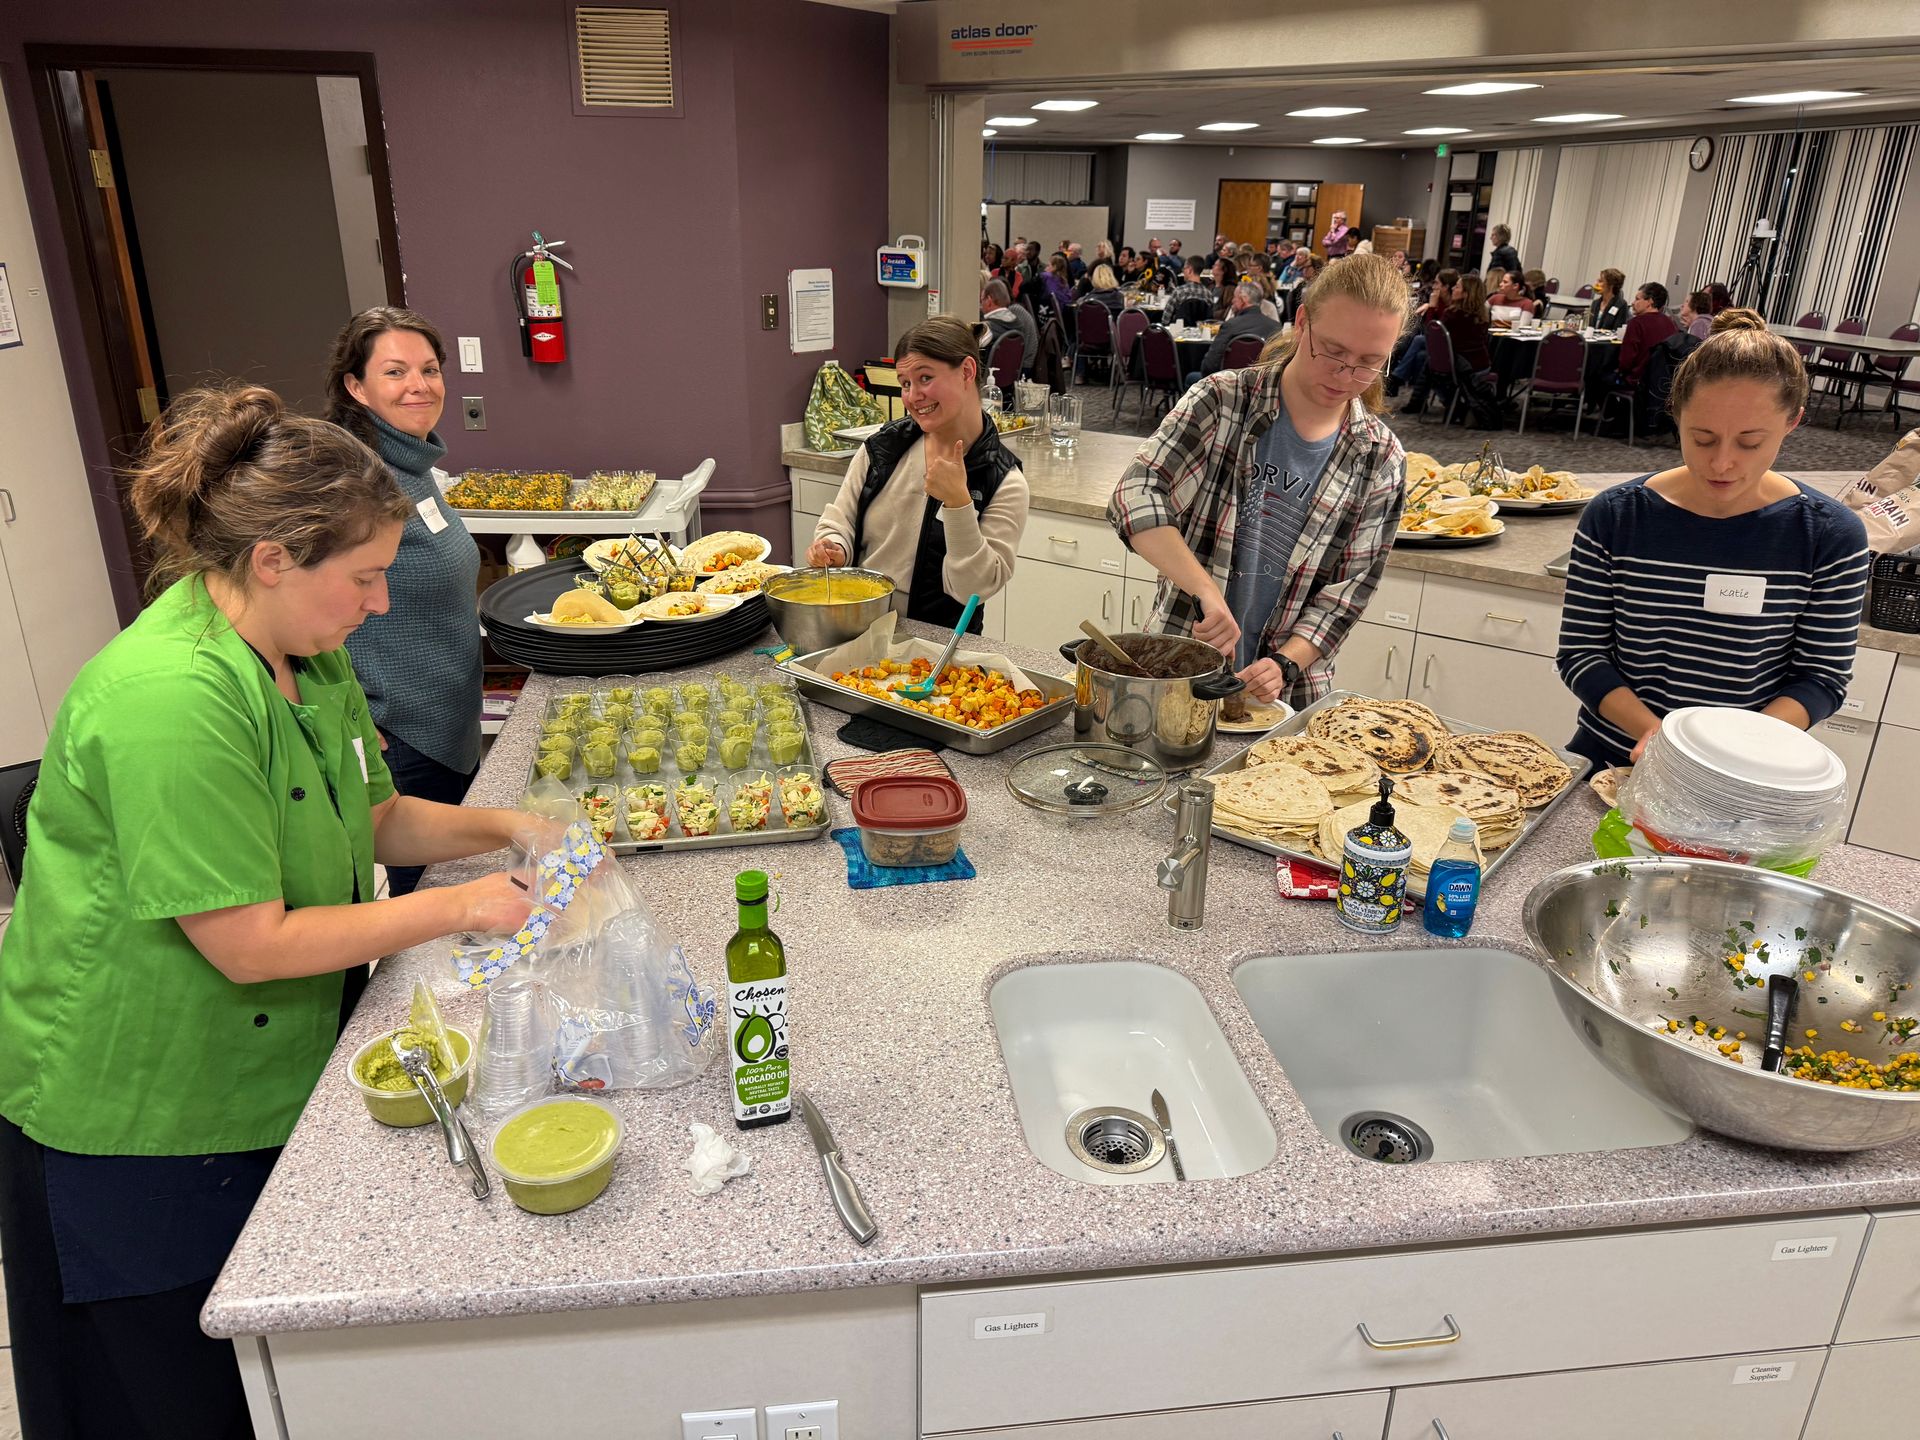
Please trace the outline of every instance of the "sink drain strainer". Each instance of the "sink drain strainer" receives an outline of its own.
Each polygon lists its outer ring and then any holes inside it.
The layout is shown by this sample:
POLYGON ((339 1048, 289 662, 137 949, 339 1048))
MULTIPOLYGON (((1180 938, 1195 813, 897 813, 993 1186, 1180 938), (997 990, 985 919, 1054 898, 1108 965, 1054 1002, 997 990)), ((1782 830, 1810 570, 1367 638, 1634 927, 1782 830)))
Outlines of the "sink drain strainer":
POLYGON ((1165 1135, 1150 1117, 1122 1106, 1101 1106, 1084 1109, 1071 1116, 1066 1126, 1066 1141, 1074 1156, 1094 1169, 1113 1174, 1127 1174, 1146 1170, 1160 1163, 1165 1154, 1165 1135))
POLYGON ((1429 1159, 1433 1153, 1433 1141, 1421 1128, 1405 1118, 1386 1112, 1363 1112, 1348 1119, 1341 1128, 1351 1149, 1364 1158, 1387 1164, 1411 1164, 1429 1159))

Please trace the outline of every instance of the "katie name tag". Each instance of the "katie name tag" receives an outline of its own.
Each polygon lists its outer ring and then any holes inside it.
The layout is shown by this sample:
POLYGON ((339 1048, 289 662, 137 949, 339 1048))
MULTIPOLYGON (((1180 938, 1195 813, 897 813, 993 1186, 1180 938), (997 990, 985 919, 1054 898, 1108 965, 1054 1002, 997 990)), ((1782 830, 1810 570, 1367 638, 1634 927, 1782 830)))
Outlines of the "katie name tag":
POLYGON ((417 511, 431 533, 437 534, 446 529, 449 523, 442 512, 436 499, 429 497, 418 502, 417 511))
POLYGON ((1708 613, 1743 615, 1760 615, 1764 612, 1767 584, 1764 577, 1726 574, 1708 574, 1705 583, 1705 608, 1708 613))

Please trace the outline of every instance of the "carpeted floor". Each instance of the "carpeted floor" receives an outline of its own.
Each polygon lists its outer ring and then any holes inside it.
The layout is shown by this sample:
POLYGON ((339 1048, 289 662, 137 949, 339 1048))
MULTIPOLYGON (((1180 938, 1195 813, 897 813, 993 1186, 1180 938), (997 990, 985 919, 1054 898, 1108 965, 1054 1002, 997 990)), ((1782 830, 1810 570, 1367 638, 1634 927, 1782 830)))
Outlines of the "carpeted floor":
MULTIPOLYGON (((1397 413, 1403 399, 1392 403, 1387 418, 1409 451, 1423 451, 1446 463, 1471 459, 1490 438, 1510 469, 1536 465, 1582 473, 1650 472, 1678 465, 1681 456, 1676 443, 1634 444, 1593 437, 1591 408, 1581 435, 1572 435, 1572 407, 1559 416, 1544 415, 1540 406, 1533 409, 1526 434, 1469 430, 1456 423, 1450 430, 1440 425, 1443 407, 1432 403, 1423 419, 1397 413)), ((1906 428, 1877 413, 1849 417, 1843 430, 1835 431, 1831 405, 1816 410, 1785 442, 1777 467, 1783 471, 1866 471, 1886 455, 1906 428)), ((1075 393, 1083 399, 1083 424, 1086 429, 1145 436, 1153 433, 1158 421, 1151 405, 1142 407, 1136 387, 1122 393, 1117 419, 1105 383, 1077 385, 1075 393)))

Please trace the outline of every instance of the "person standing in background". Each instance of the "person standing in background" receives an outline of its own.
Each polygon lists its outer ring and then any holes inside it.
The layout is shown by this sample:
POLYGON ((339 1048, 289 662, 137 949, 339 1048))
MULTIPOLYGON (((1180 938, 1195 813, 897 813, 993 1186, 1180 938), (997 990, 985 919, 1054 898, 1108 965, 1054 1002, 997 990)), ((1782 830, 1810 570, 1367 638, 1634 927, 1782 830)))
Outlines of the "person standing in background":
POLYGON ((1517 249, 1511 243, 1511 229, 1506 224, 1496 224, 1490 231, 1493 248, 1488 261, 1488 270, 1497 269, 1518 274, 1523 269, 1517 249))
MULTIPOLYGON (((476 603, 480 555, 462 519, 443 503, 434 470, 446 451, 435 430, 444 408, 444 342, 433 324, 412 310, 382 306, 355 315, 336 338, 328 368, 326 418, 351 433, 382 459, 413 507, 387 578, 392 608, 370 617, 346 639, 397 793, 454 806, 463 800, 480 763, 483 663, 476 603)), ((417 886, 424 867, 403 865, 388 869, 388 893, 405 896, 417 886)))
POLYGON ((1328 259, 1343 258, 1351 250, 1355 240, 1354 232, 1348 224, 1348 218, 1345 210, 1336 210, 1331 217, 1330 228, 1322 238, 1323 252, 1328 259))
POLYGON ((1065 242, 1064 250, 1067 265, 1071 279, 1077 283, 1087 272, 1088 266, 1082 258, 1082 244, 1076 241, 1065 242))

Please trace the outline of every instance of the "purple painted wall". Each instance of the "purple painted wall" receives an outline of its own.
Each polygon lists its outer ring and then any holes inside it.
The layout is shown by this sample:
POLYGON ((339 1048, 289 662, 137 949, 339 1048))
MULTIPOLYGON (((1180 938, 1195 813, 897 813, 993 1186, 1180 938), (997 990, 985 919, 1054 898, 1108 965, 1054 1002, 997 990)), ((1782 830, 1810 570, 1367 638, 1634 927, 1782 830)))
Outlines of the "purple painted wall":
POLYGON ((448 375, 450 466, 643 466, 678 475, 711 454, 719 463, 705 506, 709 527, 758 528, 785 551, 787 494, 776 435, 780 423, 798 419, 819 357, 787 353, 784 294, 787 269, 830 264, 837 271, 837 356, 851 364, 884 352, 885 295, 871 281, 872 249, 885 238, 888 29, 885 17, 794 0, 683 0, 676 12, 681 119, 573 115, 570 9, 562 0, 417 0, 405 6, 359 0, 198 0, 189 8, 136 0, 93 0, 61 11, 11 6, 0 20, 0 73, 11 102, 37 230, 90 464, 106 463, 76 309, 21 46, 28 42, 371 52, 375 56, 408 298, 448 334, 482 338, 486 372, 448 375), (563 240, 578 272, 564 275, 570 360, 538 368, 520 358, 506 281, 507 262, 534 229, 563 240), (461 431, 452 401, 467 393, 486 397, 489 431, 461 431), (781 329, 760 331, 756 297, 765 291, 782 295, 781 329))

